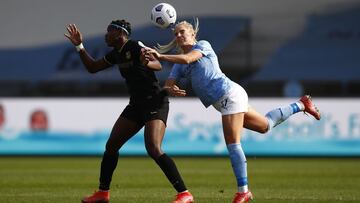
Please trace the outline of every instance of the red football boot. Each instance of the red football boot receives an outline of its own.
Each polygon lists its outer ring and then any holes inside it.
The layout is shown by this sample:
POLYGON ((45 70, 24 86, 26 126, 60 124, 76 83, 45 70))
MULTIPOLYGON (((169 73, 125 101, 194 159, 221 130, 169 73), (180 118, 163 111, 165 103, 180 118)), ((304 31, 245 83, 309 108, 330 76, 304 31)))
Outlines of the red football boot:
POLYGON ((86 197, 82 199, 82 203, 108 203, 110 198, 110 194, 109 191, 95 191, 93 195, 86 197))
POLYGON ((251 192, 249 191, 247 192, 242 193, 238 192, 236 193, 234 199, 232 203, 245 203, 251 201, 249 200, 253 200, 253 196, 251 192))
POLYGON ((194 199, 191 193, 187 191, 186 192, 182 192, 177 194, 175 200, 174 199, 173 203, 193 203, 194 201, 194 199))
POLYGON ((305 108, 304 111, 304 113, 308 113, 314 117, 315 119, 320 120, 321 116, 320 111, 318 109, 313 103, 311 99, 310 95, 304 95, 300 100, 300 102, 302 102, 305 108))

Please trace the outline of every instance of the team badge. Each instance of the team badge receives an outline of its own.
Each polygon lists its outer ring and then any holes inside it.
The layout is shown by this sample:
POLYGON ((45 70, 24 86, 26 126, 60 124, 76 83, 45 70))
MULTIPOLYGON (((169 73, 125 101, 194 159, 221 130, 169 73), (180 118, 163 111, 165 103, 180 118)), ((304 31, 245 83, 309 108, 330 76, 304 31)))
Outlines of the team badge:
POLYGON ((129 50, 127 53, 126 51, 126 59, 131 59, 131 54, 129 50))

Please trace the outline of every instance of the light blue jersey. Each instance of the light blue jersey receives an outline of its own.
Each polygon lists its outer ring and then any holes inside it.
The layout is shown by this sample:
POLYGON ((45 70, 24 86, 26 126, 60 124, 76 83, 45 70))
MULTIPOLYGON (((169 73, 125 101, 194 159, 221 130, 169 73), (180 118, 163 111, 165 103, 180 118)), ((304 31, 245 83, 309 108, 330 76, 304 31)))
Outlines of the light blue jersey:
POLYGON ((174 65, 168 79, 174 79, 178 80, 181 78, 185 78, 191 81, 192 88, 195 93, 199 98, 205 107, 207 107, 213 104, 219 100, 224 94, 230 90, 232 84, 231 80, 224 75, 221 70, 219 66, 218 59, 216 55, 209 42, 204 40, 200 40, 191 49, 199 51, 204 55, 198 60, 190 64, 174 64, 174 65))

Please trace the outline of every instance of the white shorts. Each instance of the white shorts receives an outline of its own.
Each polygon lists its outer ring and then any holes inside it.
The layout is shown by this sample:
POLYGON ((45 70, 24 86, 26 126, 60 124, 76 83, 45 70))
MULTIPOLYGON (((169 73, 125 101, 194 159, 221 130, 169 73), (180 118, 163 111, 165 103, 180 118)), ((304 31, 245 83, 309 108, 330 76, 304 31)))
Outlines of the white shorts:
POLYGON ((248 102, 248 96, 246 92, 241 86, 236 83, 234 83, 234 84, 230 90, 230 91, 225 94, 220 100, 213 104, 214 108, 218 111, 223 115, 235 114, 237 113, 248 112, 249 107, 248 102))

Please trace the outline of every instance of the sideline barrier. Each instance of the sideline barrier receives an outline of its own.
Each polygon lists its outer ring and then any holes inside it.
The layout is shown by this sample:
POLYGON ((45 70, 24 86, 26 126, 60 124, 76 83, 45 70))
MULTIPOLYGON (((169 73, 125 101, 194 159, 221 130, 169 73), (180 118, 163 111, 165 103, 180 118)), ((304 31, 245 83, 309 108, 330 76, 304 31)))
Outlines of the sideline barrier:
MULTIPOLYGON (((46 98, 34 99, 18 99, 0 98, 0 103, 5 109, 5 123, 0 129, 0 155, 101 155, 110 131, 113 124, 128 102, 128 99, 96 99, 92 98, 70 99, 50 99, 46 98), (35 131, 30 129, 30 113, 40 109, 47 113, 48 129, 35 131)), ((301 113, 295 115, 285 122, 266 134, 261 134, 247 130, 243 131, 242 144, 247 155, 294 156, 360 156, 360 110, 359 105, 360 99, 314 99, 315 102, 322 112, 322 119, 318 121, 301 113)), ((166 134, 163 144, 163 148, 167 153, 175 155, 226 155, 227 151, 223 136, 220 114, 212 107, 205 109, 197 99, 189 98, 171 98, 170 109, 166 134)), ((268 110, 289 104, 295 100, 291 99, 263 98, 250 99, 250 104, 261 113, 265 114, 268 110)), ((120 154, 133 155, 146 155, 143 136, 143 129, 121 149, 120 154)))

